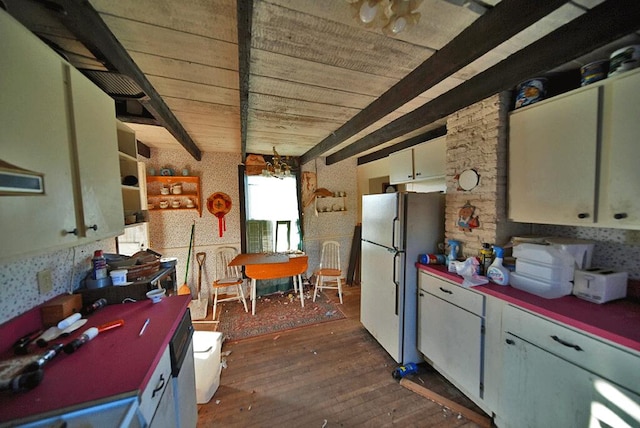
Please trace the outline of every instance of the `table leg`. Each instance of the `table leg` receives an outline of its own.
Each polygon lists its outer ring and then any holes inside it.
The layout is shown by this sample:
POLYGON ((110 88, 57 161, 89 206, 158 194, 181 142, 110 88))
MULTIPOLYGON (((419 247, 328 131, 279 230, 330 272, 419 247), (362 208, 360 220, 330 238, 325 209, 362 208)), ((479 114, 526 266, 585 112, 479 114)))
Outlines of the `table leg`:
POLYGON ((304 296, 303 285, 301 277, 301 275, 297 275, 298 283, 299 290, 301 303, 301 307, 304 307, 304 296))
POLYGON ((251 281, 251 291, 252 311, 252 315, 255 315, 256 297, 256 280, 252 278, 251 281))

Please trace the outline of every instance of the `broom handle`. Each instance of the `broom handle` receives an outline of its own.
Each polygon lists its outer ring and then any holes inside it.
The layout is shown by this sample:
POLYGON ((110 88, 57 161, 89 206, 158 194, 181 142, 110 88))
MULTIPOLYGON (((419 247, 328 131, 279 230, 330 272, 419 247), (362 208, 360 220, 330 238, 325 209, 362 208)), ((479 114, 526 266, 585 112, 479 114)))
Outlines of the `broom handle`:
POLYGON ((195 226, 195 222, 193 222, 191 230, 190 242, 189 246, 187 262, 186 264, 185 279, 184 283, 186 284, 187 282, 188 275, 189 263, 193 241, 194 230, 195 226))

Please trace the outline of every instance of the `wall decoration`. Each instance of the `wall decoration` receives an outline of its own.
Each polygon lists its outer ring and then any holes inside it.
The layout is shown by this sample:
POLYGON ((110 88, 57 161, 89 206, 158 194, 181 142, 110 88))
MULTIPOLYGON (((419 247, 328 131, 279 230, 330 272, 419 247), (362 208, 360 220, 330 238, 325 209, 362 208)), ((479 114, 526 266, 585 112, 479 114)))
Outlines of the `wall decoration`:
POLYGON ((223 237, 223 232, 226 231, 225 215, 231 210, 232 204, 231 198, 225 193, 221 192, 217 192, 210 195, 207 199, 207 208, 209 212, 218 218, 219 237, 223 237))
POLYGON ((454 177, 458 182, 457 191, 469 191, 476 187, 479 183, 480 176, 475 169, 465 169, 462 173, 458 174, 454 177))
POLYGON ((266 162, 265 158, 261 155, 255 154, 248 154, 245 161, 245 170, 247 175, 261 175, 263 170, 266 168, 266 162))
POLYGON ((475 211, 476 207, 472 205, 468 201, 459 211, 457 223, 458 228, 463 231, 471 232, 475 228, 479 227, 479 221, 478 216, 474 216, 475 211))
POLYGON ((303 208, 305 208, 313 202, 316 196, 315 192, 317 188, 317 177, 315 172, 309 171, 302 171, 302 177, 301 190, 302 196, 303 208))

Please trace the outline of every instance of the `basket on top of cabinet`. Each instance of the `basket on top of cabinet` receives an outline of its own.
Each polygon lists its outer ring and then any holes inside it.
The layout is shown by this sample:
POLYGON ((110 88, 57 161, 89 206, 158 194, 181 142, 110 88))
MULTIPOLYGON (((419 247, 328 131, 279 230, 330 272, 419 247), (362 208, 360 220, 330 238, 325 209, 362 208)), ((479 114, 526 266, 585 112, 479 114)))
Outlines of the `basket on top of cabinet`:
POLYGON ((202 217, 202 207, 200 189, 200 177, 192 176, 147 176, 147 191, 148 207, 149 211, 156 210, 172 211, 179 210, 196 210, 199 216, 202 217))

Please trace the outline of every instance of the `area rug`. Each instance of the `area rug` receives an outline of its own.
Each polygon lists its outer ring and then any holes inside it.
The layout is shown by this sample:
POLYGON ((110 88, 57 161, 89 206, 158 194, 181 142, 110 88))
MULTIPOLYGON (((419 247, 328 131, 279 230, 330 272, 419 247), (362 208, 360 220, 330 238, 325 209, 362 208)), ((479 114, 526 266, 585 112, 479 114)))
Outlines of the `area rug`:
POLYGON ((320 292, 314 303, 312 299, 312 293, 305 293, 305 307, 301 308, 299 296, 292 292, 280 292, 265 296, 259 296, 256 302, 256 316, 251 315, 251 306, 249 298, 247 302, 249 311, 245 312, 242 304, 237 301, 225 302, 221 303, 218 316, 219 322, 217 331, 222 332, 226 341, 234 341, 311 325, 345 318, 339 307, 320 292))

